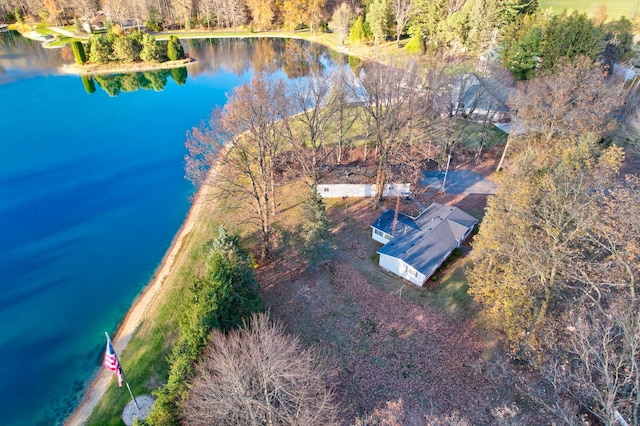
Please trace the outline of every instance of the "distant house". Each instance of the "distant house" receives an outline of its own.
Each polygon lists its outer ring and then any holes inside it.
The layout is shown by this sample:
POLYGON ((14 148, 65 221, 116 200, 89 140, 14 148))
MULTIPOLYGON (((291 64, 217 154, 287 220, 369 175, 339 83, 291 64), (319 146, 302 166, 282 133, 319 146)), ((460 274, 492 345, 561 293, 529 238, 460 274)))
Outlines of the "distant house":
POLYGON ((455 76, 452 91, 452 99, 455 114, 463 114, 473 120, 484 120, 485 118, 490 122, 508 122, 510 119, 509 109, 506 104, 512 90, 503 85, 495 79, 485 77, 481 77, 473 73, 467 73, 455 76))
POLYGON ((415 218, 398 212, 397 220, 394 227, 395 211, 391 210, 382 213, 372 224, 372 238, 385 245, 378 250, 379 257, 379 265, 385 269, 419 286, 423 285, 426 281, 460 244, 466 240, 478 222, 474 217, 456 207, 434 203, 415 218))
POLYGON ((83 22, 83 28, 85 32, 90 33, 102 32, 106 31, 106 27, 108 20, 107 15, 103 12, 98 12, 94 17, 87 21, 83 22))

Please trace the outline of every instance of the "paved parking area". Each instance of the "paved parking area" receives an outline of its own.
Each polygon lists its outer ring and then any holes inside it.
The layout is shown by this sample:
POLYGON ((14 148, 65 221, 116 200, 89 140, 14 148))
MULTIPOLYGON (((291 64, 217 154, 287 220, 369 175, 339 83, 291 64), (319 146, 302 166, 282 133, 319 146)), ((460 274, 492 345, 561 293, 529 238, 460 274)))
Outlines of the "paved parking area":
MULTIPOLYGON (((456 194, 484 194, 488 195, 496 193, 498 187, 496 183, 488 179, 476 172, 468 170, 458 170, 456 171, 449 171, 444 190, 445 193, 456 194)), ((423 173, 423 178, 420 182, 421 185, 433 190, 441 191, 444 178, 444 171, 431 171, 423 173)))

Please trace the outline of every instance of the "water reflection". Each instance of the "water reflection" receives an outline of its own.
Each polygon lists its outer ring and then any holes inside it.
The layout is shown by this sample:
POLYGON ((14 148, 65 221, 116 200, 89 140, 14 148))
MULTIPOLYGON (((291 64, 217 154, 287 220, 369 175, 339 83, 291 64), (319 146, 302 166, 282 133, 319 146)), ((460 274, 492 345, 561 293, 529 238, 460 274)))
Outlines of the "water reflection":
MULTIPOLYGON (((87 93, 94 93, 98 87, 111 96, 143 89, 159 91, 163 90, 169 78, 179 85, 185 84, 189 75, 194 78, 203 75, 215 76, 220 72, 232 73, 239 76, 251 71, 256 72, 272 73, 282 70, 289 79, 307 76, 312 71, 317 71, 325 68, 331 63, 345 64, 346 59, 343 55, 330 51, 324 47, 299 40, 273 38, 224 38, 222 39, 185 39, 181 41, 188 55, 197 60, 187 68, 177 68, 168 70, 85 76, 81 78, 84 89, 87 93)), ((0 84, 7 83, 32 76, 58 74, 64 66, 73 62, 73 56, 69 46, 59 49, 46 49, 38 42, 21 37, 17 32, 0 33, 0 84)))
POLYGON ((148 90, 162 91, 165 87, 170 76, 176 84, 181 85, 185 84, 187 79, 188 73, 185 67, 171 69, 143 72, 136 72, 119 74, 105 75, 82 76, 82 81, 85 91, 90 94, 96 92, 96 85, 105 91, 110 96, 116 96, 123 92, 132 92, 143 89, 148 90))
POLYGON ((326 48, 300 40, 282 39, 252 38, 242 39, 227 38, 223 39, 190 39, 182 41, 185 51, 197 61, 187 67, 166 70, 83 77, 83 84, 87 93, 94 93, 98 86, 111 96, 142 89, 160 91, 164 89, 170 76, 178 85, 185 84, 188 76, 197 77, 201 75, 215 75, 222 71, 232 73, 239 76, 250 71, 256 72, 273 73, 281 69, 289 79, 307 76, 310 72, 324 69, 331 63, 344 63, 345 59, 341 55, 331 56, 326 48))
POLYGON ((26 78, 35 76, 56 74, 65 64, 73 63, 73 56, 70 47, 67 46, 59 49, 44 49, 40 42, 21 37, 17 31, 8 31, 6 32, 0 32, 0 84, 4 84, 26 78))

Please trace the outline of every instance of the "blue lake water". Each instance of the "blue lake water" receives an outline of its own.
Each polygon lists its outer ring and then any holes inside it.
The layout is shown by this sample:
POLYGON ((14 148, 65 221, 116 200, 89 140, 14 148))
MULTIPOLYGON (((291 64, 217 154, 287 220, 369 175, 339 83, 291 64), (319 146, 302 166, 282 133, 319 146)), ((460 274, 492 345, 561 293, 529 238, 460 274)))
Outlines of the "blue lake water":
POLYGON ((69 50, 44 51, 38 44, 4 32, 0 37, 0 332, 0 423, 10 425, 61 424, 78 404, 88 383, 100 368, 104 347, 104 331, 113 332, 137 295, 149 281, 188 212, 192 186, 184 178, 185 133, 208 116, 214 106, 223 104, 227 94, 260 70, 291 77, 304 75, 308 65, 298 59, 301 52, 328 67, 333 63, 326 50, 295 41, 259 40, 190 41, 184 49, 199 61, 186 72, 85 81, 78 76, 61 75, 54 70, 72 60, 69 50), (157 88, 133 91, 138 85, 157 88))

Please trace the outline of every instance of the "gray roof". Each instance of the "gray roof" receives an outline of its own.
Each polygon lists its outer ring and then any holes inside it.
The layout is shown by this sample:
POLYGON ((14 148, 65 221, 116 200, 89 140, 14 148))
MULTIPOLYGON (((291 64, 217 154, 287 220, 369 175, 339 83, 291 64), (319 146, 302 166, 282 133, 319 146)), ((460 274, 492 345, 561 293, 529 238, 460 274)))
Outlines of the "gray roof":
MULTIPOLYGON (((399 213, 395 237, 377 251, 379 253, 398 258, 425 275, 429 275, 436 266, 443 262, 450 253, 462 240, 467 231, 475 226, 478 221, 472 216, 456 207, 433 203, 416 218, 399 213)), ((391 234, 393 222, 394 211, 386 211, 371 226, 391 234)))
MULTIPOLYGON (((394 233, 392 231, 395 212, 394 210, 387 210, 378 217, 371 226, 384 232, 391 235, 394 233)), ((418 230, 419 226, 412 217, 399 212, 398 215, 398 224, 396 228, 396 234, 407 232, 404 228, 406 227, 418 230)))

